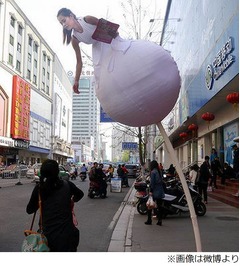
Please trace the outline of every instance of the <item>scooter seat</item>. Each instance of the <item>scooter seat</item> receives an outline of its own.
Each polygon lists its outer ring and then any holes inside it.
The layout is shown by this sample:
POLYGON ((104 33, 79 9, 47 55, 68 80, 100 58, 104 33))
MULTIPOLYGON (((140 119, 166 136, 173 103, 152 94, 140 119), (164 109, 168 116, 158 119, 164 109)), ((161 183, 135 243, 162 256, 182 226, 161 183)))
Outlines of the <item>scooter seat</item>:
POLYGON ((165 194, 165 197, 162 199, 168 201, 174 201, 172 200, 176 199, 176 196, 171 195, 169 194, 165 194))

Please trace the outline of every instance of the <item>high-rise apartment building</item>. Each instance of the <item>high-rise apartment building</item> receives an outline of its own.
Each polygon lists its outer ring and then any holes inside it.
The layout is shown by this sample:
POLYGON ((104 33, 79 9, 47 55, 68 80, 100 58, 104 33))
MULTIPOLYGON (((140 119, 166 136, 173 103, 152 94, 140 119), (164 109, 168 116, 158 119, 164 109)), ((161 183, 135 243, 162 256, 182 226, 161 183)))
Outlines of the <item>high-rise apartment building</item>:
MULTIPOLYGON (((99 135, 100 109, 100 105, 95 93, 95 84, 94 77, 85 75, 86 76, 81 76, 79 83, 80 94, 73 94, 73 102, 72 109, 73 113, 72 122, 72 142, 73 148, 77 153, 80 148, 83 152, 84 146, 91 147, 91 160, 97 160, 99 151, 99 135)), ((84 154, 89 159, 89 154, 84 154)), ((80 157, 83 158, 83 155, 80 157)))

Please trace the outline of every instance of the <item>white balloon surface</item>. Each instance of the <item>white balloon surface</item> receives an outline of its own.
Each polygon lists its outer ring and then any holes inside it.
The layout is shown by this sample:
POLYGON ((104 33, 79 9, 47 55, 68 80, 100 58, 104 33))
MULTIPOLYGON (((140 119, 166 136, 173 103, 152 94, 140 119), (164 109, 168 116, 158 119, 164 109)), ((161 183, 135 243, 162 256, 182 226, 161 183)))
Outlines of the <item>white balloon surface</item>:
POLYGON ((148 41, 138 40, 131 42, 131 45, 124 54, 120 52, 114 54, 105 52, 98 75, 99 77, 96 92, 97 96, 104 111, 115 121, 126 125, 135 127, 144 126, 160 122, 171 111, 175 104, 179 94, 180 86, 180 78, 178 68, 174 60, 170 54, 160 46, 148 41), (109 70, 110 63, 114 66, 109 70))

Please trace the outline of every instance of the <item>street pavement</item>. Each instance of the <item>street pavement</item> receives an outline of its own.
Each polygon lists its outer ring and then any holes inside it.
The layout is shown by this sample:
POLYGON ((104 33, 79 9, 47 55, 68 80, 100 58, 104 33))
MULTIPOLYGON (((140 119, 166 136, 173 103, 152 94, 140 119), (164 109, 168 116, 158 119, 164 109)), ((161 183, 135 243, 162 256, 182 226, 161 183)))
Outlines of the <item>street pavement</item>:
MULTIPOLYGON (((138 213, 134 204, 135 198, 135 190, 133 185, 132 185, 112 220, 117 220, 109 245, 108 252, 184 252, 196 252, 196 243, 191 219, 189 214, 185 213, 181 215, 168 216, 163 221, 163 226, 156 225, 157 220, 153 219, 153 225, 144 225, 147 217, 138 213)), ((202 252, 226 253, 228 252, 239 253, 239 209, 228 205, 209 197, 208 202, 206 216, 196 218, 199 228, 202 248, 202 252)), ((21 180, 15 179, 0 179, 0 186, 3 190, 5 187, 34 182, 31 179, 23 178, 21 180)))
MULTIPOLYGON (((185 213, 180 215, 168 216, 163 220, 163 225, 161 226, 156 225, 157 221, 158 220, 154 219, 152 225, 145 225, 144 223, 148 218, 144 215, 140 215, 137 211, 134 205, 134 200, 135 190, 133 185, 124 199, 124 208, 121 209, 121 213, 112 236, 108 251, 111 252, 190 252, 196 252, 196 243, 191 219, 189 213, 185 213)), ((212 198, 208 197, 207 211, 205 215, 197 218, 197 223, 199 227, 200 234, 201 252, 239 252, 239 209, 225 204, 212 198)))

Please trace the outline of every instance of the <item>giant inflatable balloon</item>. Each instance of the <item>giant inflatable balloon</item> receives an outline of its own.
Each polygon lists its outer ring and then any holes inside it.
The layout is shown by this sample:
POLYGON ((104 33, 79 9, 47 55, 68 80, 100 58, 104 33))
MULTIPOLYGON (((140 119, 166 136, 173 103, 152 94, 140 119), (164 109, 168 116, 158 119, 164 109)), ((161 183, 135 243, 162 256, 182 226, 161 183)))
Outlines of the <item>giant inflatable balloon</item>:
POLYGON ((179 95, 180 85, 180 78, 178 68, 174 60, 169 53, 160 46, 151 42, 142 40, 128 41, 116 38, 112 42, 112 51, 108 49, 104 50, 104 45, 101 49, 101 58, 96 59, 96 55, 94 55, 94 46, 93 49, 93 56, 95 63, 99 61, 101 64, 95 66, 95 74, 97 78, 97 83, 96 94, 104 111, 115 121, 126 125, 135 127, 144 126, 157 123, 164 119, 173 108, 179 95))

